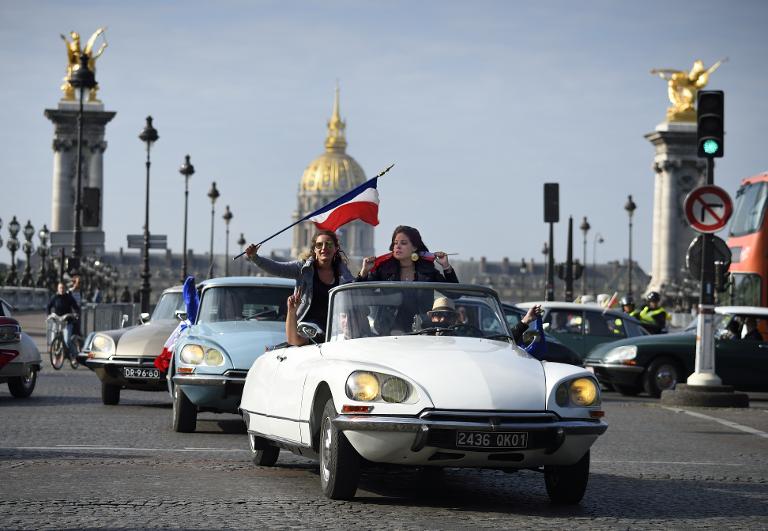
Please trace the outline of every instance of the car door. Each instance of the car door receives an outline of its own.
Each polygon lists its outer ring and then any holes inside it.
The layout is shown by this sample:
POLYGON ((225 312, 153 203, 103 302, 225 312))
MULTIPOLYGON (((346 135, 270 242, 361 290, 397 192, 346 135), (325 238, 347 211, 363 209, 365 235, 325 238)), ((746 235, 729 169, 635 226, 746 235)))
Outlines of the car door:
POLYGON ((582 310, 570 310, 553 308, 548 310, 544 318, 543 322, 549 325, 546 330, 583 358, 587 351, 584 346, 583 326, 584 318, 582 310))
POLYGON ((739 389, 750 390, 768 390, 768 342, 744 339, 738 337, 733 339, 720 338, 715 341, 715 371, 725 385, 731 385, 739 389))
POLYGON ((320 357, 320 345, 307 345, 305 346, 288 348, 280 350, 275 357, 276 367, 271 379, 270 386, 273 391, 268 398, 271 432, 274 436, 291 441, 301 442, 300 427, 300 412, 307 367, 313 361, 320 357))

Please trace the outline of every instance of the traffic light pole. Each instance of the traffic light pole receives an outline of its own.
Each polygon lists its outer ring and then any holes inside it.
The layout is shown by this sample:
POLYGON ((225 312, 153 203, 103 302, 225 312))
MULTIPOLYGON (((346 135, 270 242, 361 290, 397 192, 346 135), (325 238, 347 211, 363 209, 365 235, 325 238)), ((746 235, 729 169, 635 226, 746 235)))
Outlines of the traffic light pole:
POLYGON ((567 251, 565 271, 565 302, 573 302, 573 285, 574 281, 573 262, 573 221, 572 217, 569 217, 568 230, 567 251))
MULTIPOLYGON (((714 290, 715 277, 714 266, 714 257, 712 247, 712 235, 703 233, 702 237, 701 286, 698 310, 699 314, 697 328, 695 372, 688 377, 687 381, 688 385, 701 386, 717 386, 722 385, 722 380, 715 374, 715 355, 713 325, 715 309, 714 290)), ((714 184, 714 158, 710 156, 706 158, 707 163, 706 176, 708 186, 714 184)))
POLYGON ((546 286, 545 301, 554 301, 554 269, 553 246, 553 223, 549 221, 549 242, 546 271, 546 286))

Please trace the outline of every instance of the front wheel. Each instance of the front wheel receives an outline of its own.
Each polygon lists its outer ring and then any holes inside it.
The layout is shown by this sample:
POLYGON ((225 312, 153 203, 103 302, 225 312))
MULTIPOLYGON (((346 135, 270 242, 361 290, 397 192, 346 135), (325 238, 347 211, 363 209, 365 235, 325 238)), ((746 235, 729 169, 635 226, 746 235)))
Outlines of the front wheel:
POLYGON ((329 399, 325 405, 321 424, 320 443, 320 471, 321 487, 325 496, 331 499, 344 500, 352 499, 356 491, 360 473, 360 457, 342 432, 336 429, 331 422, 337 416, 333 400, 329 399))
POLYGON ((644 387, 646 392, 653 397, 660 398, 662 391, 674 389, 681 375, 677 365, 672 359, 665 357, 659 357, 650 364, 646 372, 644 387))
POLYGON ((173 396, 173 410, 172 429, 176 432, 189 433, 194 432, 196 428, 197 408, 187 397, 179 386, 175 386, 173 396))
POLYGON ((546 489, 551 501, 556 504, 576 504, 580 502, 584 495, 587 486, 589 475, 590 453, 588 450, 585 455, 574 465, 562 466, 545 466, 544 472, 546 489))
POLYGON ((52 341, 49 347, 49 354, 52 367, 56 370, 60 370, 63 366, 66 350, 63 339, 59 334, 52 341))
POLYGON ((35 388, 38 369, 30 367, 25 376, 13 377, 8 379, 8 385, 10 393, 16 398, 26 398, 30 396, 35 388))

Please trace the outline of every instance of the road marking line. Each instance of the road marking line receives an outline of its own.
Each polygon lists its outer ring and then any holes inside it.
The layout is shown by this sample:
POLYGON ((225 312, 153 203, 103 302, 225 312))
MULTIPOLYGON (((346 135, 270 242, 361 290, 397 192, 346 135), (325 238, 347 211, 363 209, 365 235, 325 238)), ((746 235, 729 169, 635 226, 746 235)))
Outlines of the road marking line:
POLYGON ((643 461, 621 460, 592 460, 591 463, 612 463, 635 464, 645 464, 668 465, 681 465, 704 466, 728 466, 737 467, 748 466, 744 464, 734 463, 701 462, 664 461, 643 461))
POLYGON ((83 451, 103 450, 120 451, 153 452, 200 452, 204 451, 225 452, 247 452, 250 450, 240 449, 204 448, 142 448, 120 447, 80 445, 58 445, 53 447, 39 446, 15 447, 0 447, 0 451, 11 450, 17 450, 56 451, 64 450, 83 451))
POLYGON ((748 433, 768 439, 768 433, 756 429, 748 426, 743 425, 730 421, 688 410, 666 406, 661 406, 662 408, 679 413, 681 412, 689 415, 707 420, 711 420, 736 430, 742 431, 748 433))

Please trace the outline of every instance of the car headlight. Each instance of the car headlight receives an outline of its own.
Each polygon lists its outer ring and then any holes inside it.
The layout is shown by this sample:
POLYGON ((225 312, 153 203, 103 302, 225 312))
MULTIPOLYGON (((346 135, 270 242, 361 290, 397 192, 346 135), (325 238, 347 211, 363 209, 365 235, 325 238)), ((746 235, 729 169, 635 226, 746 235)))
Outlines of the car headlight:
POLYGON ((204 364, 211 366, 219 366, 224 364, 224 357, 222 353, 218 350, 214 348, 211 348, 206 350, 204 358, 204 364))
POLYGON ((180 358, 182 362, 193 365, 197 365, 201 364, 204 358, 204 352, 203 348, 199 345, 193 344, 186 344, 182 349, 180 353, 180 358))
POLYGON ((359 401, 373 401, 378 397, 380 388, 378 379, 372 373, 366 372, 353 372, 348 378, 346 385, 346 393, 349 398, 359 401))
POLYGON ((635 363, 629 363, 636 358, 637 352, 637 346, 633 345, 627 345, 614 348, 608 352, 604 359, 604 363, 612 363, 633 364, 635 363))
POLYGON ((582 407, 596 406, 600 405, 600 398, 598 386, 593 379, 584 377, 561 383, 558 387, 555 394, 555 401, 561 407, 567 407, 571 406, 582 407))
POLYGON ((90 349, 95 357, 107 357, 114 354, 116 346, 114 340, 109 336, 102 334, 96 334, 91 341, 90 349))

